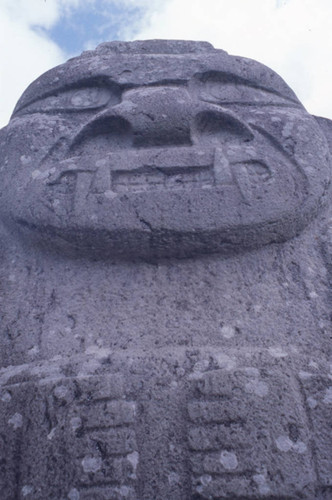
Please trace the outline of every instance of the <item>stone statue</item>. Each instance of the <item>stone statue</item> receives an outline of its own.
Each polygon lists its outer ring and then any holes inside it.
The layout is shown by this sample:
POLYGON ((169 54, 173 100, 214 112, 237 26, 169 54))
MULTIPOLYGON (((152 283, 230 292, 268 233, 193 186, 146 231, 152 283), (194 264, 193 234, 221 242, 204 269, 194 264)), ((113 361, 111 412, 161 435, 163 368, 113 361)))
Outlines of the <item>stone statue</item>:
POLYGON ((49 71, 31 84, 19 101, 8 126, 0 130, 1 301, 0 486, 1 500, 65 500, 332 499, 332 422, 331 307, 332 252, 330 175, 331 163, 328 144, 332 136, 329 121, 310 116, 284 81, 271 70, 252 60, 228 55, 207 43, 157 40, 140 42, 109 42, 49 71))

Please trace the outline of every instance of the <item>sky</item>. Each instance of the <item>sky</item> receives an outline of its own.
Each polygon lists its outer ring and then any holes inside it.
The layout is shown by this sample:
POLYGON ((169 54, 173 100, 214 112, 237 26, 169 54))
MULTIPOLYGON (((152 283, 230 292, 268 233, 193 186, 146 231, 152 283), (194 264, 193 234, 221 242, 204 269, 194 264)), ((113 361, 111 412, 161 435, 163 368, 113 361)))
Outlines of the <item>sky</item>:
POLYGON ((310 113, 332 119, 332 65, 330 61, 332 54, 332 0, 0 0, 0 128, 7 124, 16 102, 26 87, 42 73, 87 49, 93 49, 102 41, 159 38, 205 40, 230 53, 258 60, 278 72, 293 89, 310 113))

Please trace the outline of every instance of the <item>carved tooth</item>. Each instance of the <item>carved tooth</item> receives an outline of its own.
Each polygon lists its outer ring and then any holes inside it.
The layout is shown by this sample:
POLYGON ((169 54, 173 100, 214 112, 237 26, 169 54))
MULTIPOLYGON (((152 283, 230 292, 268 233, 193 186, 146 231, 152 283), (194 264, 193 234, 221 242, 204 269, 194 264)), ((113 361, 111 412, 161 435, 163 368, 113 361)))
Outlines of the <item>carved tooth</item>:
POLYGON ((97 169, 93 179, 92 188, 92 192, 97 193, 103 193, 107 191, 111 190, 111 177, 110 166, 106 160, 102 160, 96 163, 97 169))
POLYGON ((87 200, 89 193, 91 185, 91 172, 77 172, 76 182, 74 202, 74 209, 76 214, 79 215, 85 211, 86 207, 87 200))
POLYGON ((238 187, 245 202, 250 204, 252 199, 252 190, 248 173, 247 167, 245 163, 238 163, 233 165, 233 171, 236 183, 238 187))
POLYGON ((233 178, 228 159, 226 157, 223 152, 220 148, 216 148, 214 158, 214 175, 216 184, 234 184, 233 178))

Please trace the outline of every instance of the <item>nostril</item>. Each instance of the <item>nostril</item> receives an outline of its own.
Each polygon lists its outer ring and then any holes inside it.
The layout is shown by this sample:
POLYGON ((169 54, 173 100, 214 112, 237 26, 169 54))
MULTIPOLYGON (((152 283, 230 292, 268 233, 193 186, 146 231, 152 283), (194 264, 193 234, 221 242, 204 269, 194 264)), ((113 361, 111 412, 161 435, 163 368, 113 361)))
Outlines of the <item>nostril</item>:
POLYGON ((250 128, 236 117, 231 114, 217 111, 204 111, 197 114, 194 121, 194 136, 198 141, 217 142, 233 141, 236 139, 246 142, 251 140, 254 138, 254 134, 250 128))
POLYGON ((102 117, 91 122, 84 127, 75 138, 71 146, 71 152, 74 154, 78 154, 82 151, 98 149, 102 150, 105 146, 108 149, 124 149, 132 146, 133 142, 133 137, 131 125, 128 121, 121 117, 112 116, 110 117, 102 117))

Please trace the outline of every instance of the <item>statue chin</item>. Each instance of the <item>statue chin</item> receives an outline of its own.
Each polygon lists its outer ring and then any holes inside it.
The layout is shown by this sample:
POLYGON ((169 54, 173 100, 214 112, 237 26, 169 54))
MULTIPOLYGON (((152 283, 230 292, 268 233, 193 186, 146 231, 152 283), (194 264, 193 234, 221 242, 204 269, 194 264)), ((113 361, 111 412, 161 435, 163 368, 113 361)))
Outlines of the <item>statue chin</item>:
MULTIPOLYGON (((214 218, 208 213, 205 218, 198 213, 201 224, 197 224, 197 219, 189 225, 187 230, 179 229, 170 221, 169 225, 154 226, 142 216, 133 217, 132 224, 119 225, 117 221, 108 221, 101 218, 92 224, 88 217, 78 216, 64 224, 54 223, 48 218, 30 221, 19 217, 11 226, 18 230, 18 234, 31 244, 41 246, 45 251, 55 250, 70 256, 90 256, 95 258, 146 259, 154 259, 171 257, 182 258, 214 253, 228 256, 232 254, 257 248, 268 244, 283 242, 299 234, 309 221, 302 212, 282 213, 278 220, 268 219, 245 223, 237 217, 224 218, 222 212, 223 204, 220 202, 214 218)), ((219 199, 218 193, 208 193, 204 190, 201 197, 206 205, 205 196, 209 195, 209 201, 217 203, 219 199)), ((167 201, 176 205, 177 197, 170 195, 167 201)), ((181 198, 180 208, 184 201, 190 202, 190 196, 181 198)), ((151 197, 151 208, 156 197, 151 197)), ((113 209, 116 204, 112 203, 108 208, 113 209)), ((251 219, 249 213, 247 219, 251 219)))

